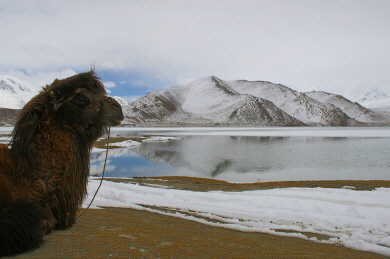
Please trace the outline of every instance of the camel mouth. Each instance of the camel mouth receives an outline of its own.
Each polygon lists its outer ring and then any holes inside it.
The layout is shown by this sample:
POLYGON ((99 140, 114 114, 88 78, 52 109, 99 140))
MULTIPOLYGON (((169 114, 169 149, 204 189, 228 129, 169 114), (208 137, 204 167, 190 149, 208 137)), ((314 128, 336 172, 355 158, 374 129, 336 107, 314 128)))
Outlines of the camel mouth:
POLYGON ((104 108, 105 122, 107 126, 117 126, 121 124, 121 122, 124 118, 124 117, 121 105, 113 98, 109 97, 105 100, 104 104, 104 108))
POLYGON ((118 120, 114 119, 106 118, 106 121, 105 122, 107 126, 116 126, 120 125, 122 120, 118 120))
POLYGON ((107 117, 105 118, 105 122, 107 126, 117 126, 121 124, 121 120, 122 122, 124 118, 124 116, 122 112, 121 115, 116 117, 116 118, 111 117, 107 117))

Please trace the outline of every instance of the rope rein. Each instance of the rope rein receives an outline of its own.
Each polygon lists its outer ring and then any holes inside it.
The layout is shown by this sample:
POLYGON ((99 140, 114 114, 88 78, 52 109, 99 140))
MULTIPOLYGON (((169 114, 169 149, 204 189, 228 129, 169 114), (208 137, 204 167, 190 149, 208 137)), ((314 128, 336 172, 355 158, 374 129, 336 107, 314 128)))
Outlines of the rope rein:
POLYGON ((106 166, 108 155, 109 146, 110 136, 110 128, 112 127, 109 127, 108 131, 108 135, 106 147, 106 153, 104 165, 102 175, 99 186, 98 187, 91 201, 87 207, 81 214, 76 217, 76 219, 80 217, 89 209, 93 202, 102 184, 104 177, 106 166))

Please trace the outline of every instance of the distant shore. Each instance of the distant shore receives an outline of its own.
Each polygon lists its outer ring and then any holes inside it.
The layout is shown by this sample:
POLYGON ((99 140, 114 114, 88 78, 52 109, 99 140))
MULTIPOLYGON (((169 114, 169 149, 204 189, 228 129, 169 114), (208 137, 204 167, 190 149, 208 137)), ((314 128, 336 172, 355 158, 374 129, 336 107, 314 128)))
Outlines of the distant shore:
MULTIPOLYGON (((143 211, 121 208, 106 208, 102 209, 89 209, 70 230, 56 231, 46 237, 42 247, 33 251, 13 258, 387 258, 377 254, 355 250, 339 246, 319 243, 292 237, 285 237, 259 233, 243 232, 211 226, 174 217, 143 211)), ((106 180, 133 182, 143 185, 155 184, 164 185, 169 188, 203 191, 216 190, 235 191, 295 187, 351 188, 357 190, 372 190, 379 187, 390 187, 390 181, 317 181, 258 183, 248 184, 234 184, 210 179, 181 177, 157 177, 153 178, 109 179, 106 180)))

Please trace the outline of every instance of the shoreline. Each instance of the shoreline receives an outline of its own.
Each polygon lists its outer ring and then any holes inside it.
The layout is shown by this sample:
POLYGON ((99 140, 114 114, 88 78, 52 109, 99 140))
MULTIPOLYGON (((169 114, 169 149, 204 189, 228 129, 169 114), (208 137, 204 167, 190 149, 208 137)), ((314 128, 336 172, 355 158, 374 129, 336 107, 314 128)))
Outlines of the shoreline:
MULTIPOLYGON (((260 190, 280 188, 306 187, 309 188, 343 188, 357 190, 366 190, 370 191, 381 187, 390 188, 390 180, 316 180, 294 181, 255 182, 253 183, 236 183, 213 179, 211 178, 205 178, 182 176, 154 176, 152 177, 113 178, 108 177, 103 179, 107 181, 117 182, 132 183, 147 186, 158 186, 166 188, 195 191, 239 191, 260 190)), ((94 177, 93 180, 100 180, 102 177, 94 177)))

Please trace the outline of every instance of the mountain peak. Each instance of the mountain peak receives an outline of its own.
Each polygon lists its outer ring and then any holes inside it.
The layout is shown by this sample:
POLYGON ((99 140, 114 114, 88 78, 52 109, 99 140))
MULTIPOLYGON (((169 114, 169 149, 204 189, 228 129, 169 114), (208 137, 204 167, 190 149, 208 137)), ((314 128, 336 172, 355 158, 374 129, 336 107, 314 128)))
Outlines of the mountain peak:
POLYGON ((39 92, 39 89, 33 85, 27 82, 23 81, 11 76, 5 75, 0 75, 0 91, 1 95, 0 102, 0 108, 18 109, 22 108, 29 100, 39 92))

